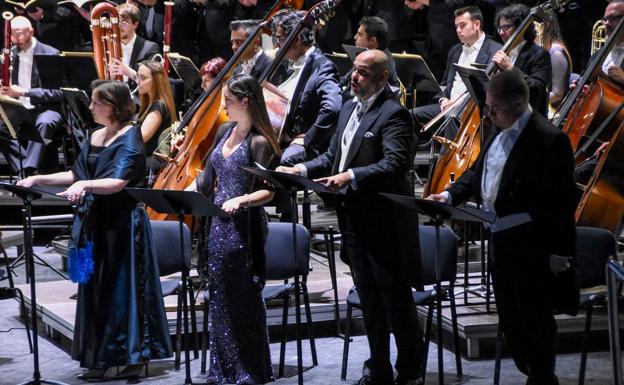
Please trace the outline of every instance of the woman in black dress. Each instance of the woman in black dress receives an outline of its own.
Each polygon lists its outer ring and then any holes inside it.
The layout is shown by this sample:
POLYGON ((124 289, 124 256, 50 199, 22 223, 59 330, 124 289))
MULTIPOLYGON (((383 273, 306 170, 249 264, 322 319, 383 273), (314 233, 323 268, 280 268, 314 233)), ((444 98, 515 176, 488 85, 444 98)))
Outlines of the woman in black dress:
POLYGON ((176 111, 171 89, 167 75, 162 64, 159 62, 148 60, 141 63, 137 72, 137 87, 140 100, 140 107, 138 115, 138 121, 141 127, 141 132, 145 145, 147 160, 146 168, 149 174, 154 174, 159 170, 163 163, 160 159, 152 156, 154 152, 158 147, 161 134, 170 126, 176 118, 176 111))
POLYGON ((139 375, 143 366, 150 360, 170 357, 172 351, 160 285, 157 262, 150 242, 151 236, 145 213, 123 188, 137 185, 144 177, 145 153, 140 127, 130 124, 134 106, 127 86, 120 82, 95 82, 90 107, 95 121, 105 127, 94 132, 83 147, 80 155, 71 171, 29 177, 17 183, 22 186, 43 185, 71 185, 59 194, 79 206, 73 226, 69 262, 72 279, 79 283, 72 356, 81 366, 90 369, 78 377, 85 379, 95 379, 104 377, 108 368, 115 366, 127 366, 115 378, 133 378, 139 375))
POLYGON ((215 140, 215 144, 207 159, 205 169, 187 189, 198 191, 212 198, 214 203, 232 216, 225 218, 213 218, 209 227, 206 251, 206 260, 209 296, 210 366, 207 384, 263 384, 274 380, 271 364, 264 303, 261 294, 264 283, 264 272, 265 266, 264 245, 267 228, 267 218, 262 205, 272 199, 273 193, 263 183, 256 181, 240 167, 258 163, 268 168, 273 159, 279 159, 279 149, 275 135, 271 127, 261 89, 257 81, 249 75, 236 75, 229 79, 223 89, 223 98, 230 121, 220 127, 215 140))

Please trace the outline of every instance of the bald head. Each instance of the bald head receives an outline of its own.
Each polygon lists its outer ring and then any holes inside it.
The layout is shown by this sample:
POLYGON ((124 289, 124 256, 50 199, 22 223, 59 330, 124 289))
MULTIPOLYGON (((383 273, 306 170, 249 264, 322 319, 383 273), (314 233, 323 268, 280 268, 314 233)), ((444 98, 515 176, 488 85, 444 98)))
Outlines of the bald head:
POLYGON ((605 28, 607 37, 611 35, 624 14, 624 0, 616 0, 618 1, 613 1, 608 4, 605 10, 603 18, 605 24, 605 28))
POLYGON ((11 21, 11 39, 12 43, 16 46, 19 51, 23 51, 28 49, 32 43, 32 39, 34 32, 31 22, 27 18, 23 16, 15 16, 11 21))
POLYGON ((351 79, 351 91, 353 95, 363 99, 367 98, 378 91, 385 86, 388 78, 388 57, 383 51, 377 50, 368 50, 360 53, 355 59, 351 79))

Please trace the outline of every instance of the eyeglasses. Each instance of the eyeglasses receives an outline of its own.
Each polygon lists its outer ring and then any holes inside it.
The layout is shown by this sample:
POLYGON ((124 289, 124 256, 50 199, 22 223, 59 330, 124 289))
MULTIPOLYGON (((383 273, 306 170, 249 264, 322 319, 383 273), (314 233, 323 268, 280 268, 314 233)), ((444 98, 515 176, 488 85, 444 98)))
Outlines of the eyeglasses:
POLYGON ((611 15, 613 16, 606 17, 602 19, 604 23, 610 22, 608 23, 612 24, 616 24, 621 20, 624 15, 611 15))
POLYGON ((515 26, 512 24, 502 24, 497 27, 497 31, 500 33, 501 32, 506 32, 514 28, 515 26))

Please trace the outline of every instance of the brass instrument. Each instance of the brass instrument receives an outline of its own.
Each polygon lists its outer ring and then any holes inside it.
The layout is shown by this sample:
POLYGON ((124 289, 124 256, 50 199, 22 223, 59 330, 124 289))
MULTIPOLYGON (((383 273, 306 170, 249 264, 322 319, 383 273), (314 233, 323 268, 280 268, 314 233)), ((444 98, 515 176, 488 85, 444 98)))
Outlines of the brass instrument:
POLYGON ((592 30, 591 53, 592 55, 605 45, 606 41, 606 29, 603 20, 599 19, 593 26, 592 30))
POLYGON ((113 79, 110 74, 109 67, 115 59, 122 60, 121 40, 119 24, 119 15, 115 6, 107 2, 103 2, 96 5, 91 12, 91 25, 94 55, 94 59, 99 78, 105 80, 123 80, 123 76, 119 75, 115 75, 113 79))
POLYGON ((11 21, 13 17, 12 13, 7 11, 2 13, 2 16, 4 20, 4 45, 2 53, 3 58, 2 67, 2 86, 9 86, 11 79, 11 21))

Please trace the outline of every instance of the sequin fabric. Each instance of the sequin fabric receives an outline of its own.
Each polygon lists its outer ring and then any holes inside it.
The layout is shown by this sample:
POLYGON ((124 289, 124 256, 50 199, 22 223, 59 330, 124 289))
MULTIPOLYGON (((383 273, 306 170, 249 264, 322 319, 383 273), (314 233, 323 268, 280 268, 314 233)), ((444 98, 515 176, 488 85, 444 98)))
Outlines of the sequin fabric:
MULTIPOLYGON (((209 302, 210 367, 207 384, 261 384, 274 381, 271 363, 266 322, 266 312, 260 288, 253 280, 248 266, 248 217, 247 210, 241 210, 232 217, 212 219, 207 248, 207 255, 209 302)), ((248 193, 251 180, 250 175, 239 168, 249 164, 249 146, 246 140, 226 159, 223 155, 222 146, 230 134, 231 129, 217 145, 210 158, 215 170, 217 181, 214 201, 217 206, 234 197, 248 193)))

